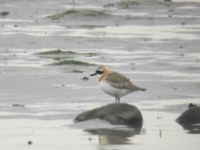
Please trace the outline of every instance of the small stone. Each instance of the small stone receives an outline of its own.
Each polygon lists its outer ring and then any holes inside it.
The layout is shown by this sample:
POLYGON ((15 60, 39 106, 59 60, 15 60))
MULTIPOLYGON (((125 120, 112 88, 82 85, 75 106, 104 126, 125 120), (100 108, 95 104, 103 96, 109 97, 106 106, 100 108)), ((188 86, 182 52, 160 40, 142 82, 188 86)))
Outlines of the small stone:
POLYGON ((163 118, 161 116, 157 116, 157 120, 159 120, 163 118))
POLYGON ((72 70, 73 73, 83 73, 85 71, 77 70, 72 70))
POLYGON ((0 15, 3 16, 8 16, 10 13, 7 11, 2 11, 4 12, 0 12, 0 15))
POLYGON ((32 145, 33 143, 33 141, 28 141, 27 143, 28 145, 32 145))
POLYGON ((11 106, 16 107, 24 107, 24 105, 20 104, 14 104, 11 106))
POLYGON ((181 22, 181 25, 186 25, 186 23, 185 22, 181 22))
POLYGON ((183 49, 185 47, 183 46, 179 46, 180 49, 183 49))
POLYGON ((82 80, 86 81, 90 79, 88 77, 84 77, 83 76, 82 80))

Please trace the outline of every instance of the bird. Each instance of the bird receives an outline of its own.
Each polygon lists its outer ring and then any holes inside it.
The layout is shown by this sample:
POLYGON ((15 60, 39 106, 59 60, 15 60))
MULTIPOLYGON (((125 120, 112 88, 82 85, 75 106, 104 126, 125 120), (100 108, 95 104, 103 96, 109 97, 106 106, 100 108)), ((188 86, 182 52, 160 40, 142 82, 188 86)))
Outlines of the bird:
POLYGON ((100 65, 94 73, 90 74, 90 76, 101 75, 99 79, 98 78, 100 88, 106 93, 111 96, 115 97, 115 103, 120 103, 120 99, 121 97, 129 94, 136 91, 146 91, 146 89, 144 88, 139 87, 135 85, 131 82, 129 78, 128 78, 122 74, 118 72, 114 71, 107 67, 103 65, 100 65))

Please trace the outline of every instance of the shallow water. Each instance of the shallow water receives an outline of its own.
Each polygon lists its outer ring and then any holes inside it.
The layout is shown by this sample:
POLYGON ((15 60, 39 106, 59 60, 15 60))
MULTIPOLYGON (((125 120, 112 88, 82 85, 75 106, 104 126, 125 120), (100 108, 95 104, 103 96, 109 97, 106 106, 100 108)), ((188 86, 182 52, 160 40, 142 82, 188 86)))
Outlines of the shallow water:
POLYGON ((117 1, 92 1, 88 0, 72 1, 59 0, 59 1, 50 0, 18 1, 8 0, 0 2, 3 11, 9 11, 9 16, 0 16, 0 118, 0 148, 6 150, 31 148, 40 150, 49 149, 64 149, 69 148, 77 150, 82 149, 97 149, 102 150, 131 149, 135 148, 140 149, 187 149, 196 150, 199 146, 199 124, 194 128, 183 127, 176 123, 175 119, 186 109, 189 103, 199 103, 200 96, 199 92, 200 84, 200 66, 199 40, 200 24, 199 11, 200 3, 195 3, 190 1, 174 3, 146 3, 136 4, 126 7, 117 1), (140 86, 147 88, 146 92, 134 93, 122 98, 122 102, 135 105, 142 111, 144 122, 142 129, 138 131, 122 126, 113 126, 105 122, 97 120, 73 125, 73 118, 81 112, 114 102, 113 98, 100 91, 96 82, 97 78, 90 78, 89 74, 95 70, 96 66, 67 65, 53 66, 49 64, 64 60, 70 60, 84 62, 97 65, 104 64, 123 73, 140 86), (69 14, 55 20, 48 17, 71 9, 80 11, 69 14), (83 77, 88 77, 88 80, 83 80, 83 77), (94 127, 99 129, 97 132, 94 127), (28 141, 32 142, 29 146, 28 141))

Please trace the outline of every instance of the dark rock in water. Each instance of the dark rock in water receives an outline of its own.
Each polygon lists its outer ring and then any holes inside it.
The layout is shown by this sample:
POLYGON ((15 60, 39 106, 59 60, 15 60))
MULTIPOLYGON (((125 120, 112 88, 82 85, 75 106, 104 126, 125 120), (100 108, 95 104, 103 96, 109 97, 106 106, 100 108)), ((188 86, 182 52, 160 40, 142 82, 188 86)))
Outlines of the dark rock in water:
POLYGON ((179 116, 176 120, 180 125, 182 125, 185 130, 189 130, 191 134, 192 133, 200 133, 200 125, 198 125, 200 122, 200 106, 198 106, 195 104, 190 103, 188 106, 188 109, 179 116))
POLYGON ((138 108, 135 106, 123 103, 114 103, 116 104, 111 104, 98 108, 88 111, 82 113, 77 116, 74 120, 76 122, 84 121, 92 119, 101 119, 107 121, 112 124, 117 125, 126 125, 132 127, 141 127, 142 125, 143 120, 142 115, 138 108))
POLYGON ((198 106, 194 104, 189 104, 188 107, 188 109, 184 112, 177 118, 177 122, 182 123, 194 124, 195 123, 200 123, 200 106, 198 106))

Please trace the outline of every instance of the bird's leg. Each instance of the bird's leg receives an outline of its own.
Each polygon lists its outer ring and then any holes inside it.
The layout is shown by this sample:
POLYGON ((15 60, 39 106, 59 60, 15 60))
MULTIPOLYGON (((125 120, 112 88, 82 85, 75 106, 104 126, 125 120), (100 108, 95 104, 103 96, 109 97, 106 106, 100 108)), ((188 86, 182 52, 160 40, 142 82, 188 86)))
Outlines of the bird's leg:
POLYGON ((120 97, 118 97, 118 103, 120 103, 120 97))
POLYGON ((115 98, 115 103, 119 102, 118 101, 117 95, 115 98))

